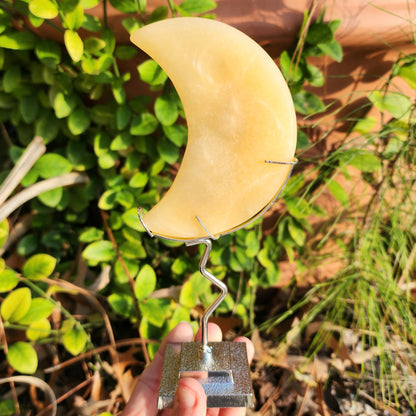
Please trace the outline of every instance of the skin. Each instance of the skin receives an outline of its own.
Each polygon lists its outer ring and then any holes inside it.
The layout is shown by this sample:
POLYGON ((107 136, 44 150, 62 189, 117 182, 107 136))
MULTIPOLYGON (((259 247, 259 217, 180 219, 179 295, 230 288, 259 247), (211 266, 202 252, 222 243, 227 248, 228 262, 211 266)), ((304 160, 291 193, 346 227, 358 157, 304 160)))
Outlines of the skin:
MULTIPOLYGON (((206 408, 206 397, 202 385, 196 380, 192 378, 183 378, 178 382, 178 386, 174 400, 173 408, 160 411, 157 410, 157 399, 166 345, 172 343, 190 342, 193 338, 193 332, 189 323, 185 322, 181 322, 169 333, 162 343, 154 359, 142 373, 137 383, 134 391, 123 413, 123 416, 206 416, 243 416, 246 412, 245 408, 206 408)), ((211 342, 218 342, 222 340, 222 333, 220 328, 215 324, 210 323, 208 327, 208 337, 211 342)), ((250 363, 254 354, 254 347, 251 341, 244 337, 237 337, 235 342, 246 342, 248 359, 250 363)), ((195 340, 200 340, 200 333, 198 333, 195 340)))

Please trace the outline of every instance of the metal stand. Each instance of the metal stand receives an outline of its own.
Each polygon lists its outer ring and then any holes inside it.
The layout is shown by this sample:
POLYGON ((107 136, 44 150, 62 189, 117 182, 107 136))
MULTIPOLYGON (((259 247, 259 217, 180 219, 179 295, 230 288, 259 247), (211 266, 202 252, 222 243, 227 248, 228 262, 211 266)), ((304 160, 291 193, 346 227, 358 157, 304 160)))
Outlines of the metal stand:
POLYGON ((182 377, 194 377, 201 383, 207 396, 207 407, 253 407, 253 392, 251 387, 249 367, 245 343, 225 342, 208 343, 208 319, 228 293, 228 288, 205 268, 212 246, 211 239, 215 240, 221 236, 237 230, 249 224, 259 217, 271 206, 285 186, 297 161, 295 158, 290 161, 264 160, 266 164, 286 165, 290 167, 284 182, 272 199, 266 206, 244 222, 216 235, 212 234, 203 223, 202 219, 196 216, 197 220, 206 234, 203 238, 191 240, 184 238, 171 237, 155 234, 147 227, 142 217, 142 210, 138 206, 138 216, 144 228, 151 237, 158 237, 170 240, 186 242, 187 245, 205 244, 205 249, 199 265, 201 274, 219 288, 221 292, 217 299, 210 305, 201 318, 201 342, 195 342, 167 345, 158 399, 158 409, 164 409, 172 406, 178 380, 182 377))
POLYGON ((246 347, 245 343, 229 342, 208 342, 208 319, 229 292, 226 285, 206 270, 206 265, 212 246, 211 240, 205 239, 188 242, 187 245, 205 244, 205 249, 199 265, 201 274, 221 289, 221 294, 206 310, 201 319, 201 342, 193 342, 178 344, 167 344, 158 399, 158 410, 172 406, 178 380, 183 377, 192 377, 197 379, 202 385, 207 396, 207 407, 254 407, 246 347))

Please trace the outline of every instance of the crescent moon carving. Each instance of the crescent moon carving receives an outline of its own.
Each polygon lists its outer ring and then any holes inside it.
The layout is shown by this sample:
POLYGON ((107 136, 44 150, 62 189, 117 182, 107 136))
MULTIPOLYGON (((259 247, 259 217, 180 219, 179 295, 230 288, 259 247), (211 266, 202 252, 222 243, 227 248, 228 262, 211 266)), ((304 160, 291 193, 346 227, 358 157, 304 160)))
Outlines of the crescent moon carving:
POLYGON ((138 30, 132 34, 131 41, 149 55, 163 68, 176 88, 183 105, 188 126, 188 141, 180 168, 170 188, 157 204, 141 218, 146 230, 152 235, 175 240, 188 241, 206 238, 215 238, 239 228, 260 215, 273 203, 286 183, 293 166, 296 143, 296 118, 291 95, 284 79, 275 63, 259 45, 240 31, 221 22, 196 17, 180 17, 153 23, 138 30))

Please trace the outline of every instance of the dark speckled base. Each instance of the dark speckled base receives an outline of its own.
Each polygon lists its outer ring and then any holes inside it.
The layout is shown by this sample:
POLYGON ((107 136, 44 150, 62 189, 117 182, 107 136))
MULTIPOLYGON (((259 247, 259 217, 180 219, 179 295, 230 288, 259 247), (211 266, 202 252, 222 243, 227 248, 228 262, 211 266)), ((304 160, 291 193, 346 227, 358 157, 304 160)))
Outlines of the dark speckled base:
POLYGON ((207 407, 254 407, 253 394, 250 379, 250 374, 245 343, 233 342, 217 342, 208 344, 212 349, 212 358, 208 361, 201 360, 199 353, 200 345, 199 341, 180 344, 167 344, 158 400, 158 409, 171 407, 179 378, 189 376, 196 378, 203 385, 207 398, 207 407))

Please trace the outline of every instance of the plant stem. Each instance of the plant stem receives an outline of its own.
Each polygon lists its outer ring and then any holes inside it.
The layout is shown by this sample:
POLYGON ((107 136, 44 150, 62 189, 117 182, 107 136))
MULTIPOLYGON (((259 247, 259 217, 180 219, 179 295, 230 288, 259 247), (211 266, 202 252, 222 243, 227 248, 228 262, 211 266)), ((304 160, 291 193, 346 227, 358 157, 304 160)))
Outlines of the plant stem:
POLYGON ((46 150, 46 147, 43 143, 43 139, 37 135, 30 143, 16 164, 3 183, 0 188, 0 207, 18 185, 23 178, 36 162, 46 150))
POLYGON ((15 210, 26 202, 45 192, 56 188, 78 184, 83 183, 87 183, 89 179, 87 175, 75 172, 71 172, 60 176, 41 181, 20 192, 5 203, 0 209, 0 222, 9 216, 15 210))
POLYGON ((177 14, 175 6, 172 0, 168 0, 168 4, 172 14, 172 17, 176 17, 177 14))
POLYGON ((107 9, 107 0, 104 0, 103 3, 103 19, 105 28, 108 28, 108 24, 107 9))

